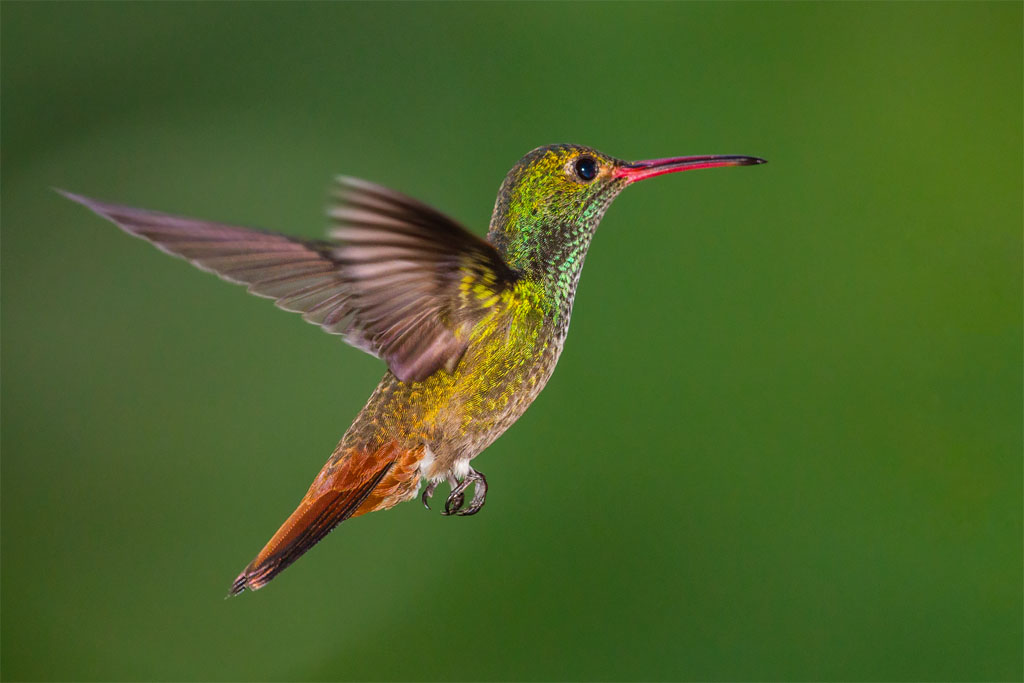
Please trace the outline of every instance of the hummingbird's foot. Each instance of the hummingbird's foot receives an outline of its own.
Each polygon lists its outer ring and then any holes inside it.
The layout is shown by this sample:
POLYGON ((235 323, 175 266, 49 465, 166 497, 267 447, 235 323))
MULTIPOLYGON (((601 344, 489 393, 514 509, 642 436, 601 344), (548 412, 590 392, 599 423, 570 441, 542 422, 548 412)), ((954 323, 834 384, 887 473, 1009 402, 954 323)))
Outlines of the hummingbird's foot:
POLYGON ((429 501, 432 497, 438 483, 437 481, 431 481, 425 488, 421 496, 422 503, 427 510, 430 510, 429 501))
MULTIPOLYGON (((425 488, 421 496, 421 501, 426 509, 430 510, 429 501, 432 497, 440 481, 431 481, 425 488)), ((446 480, 452 490, 454 490, 458 484, 454 477, 450 476, 446 480)), ((459 506, 461 506, 461 501, 459 501, 459 506)), ((448 501, 452 501, 450 497, 448 501)), ((446 502, 446 509, 448 505, 446 502)))
POLYGON ((442 514, 449 515, 469 516, 477 513, 483 507, 486 497, 487 485, 485 476, 471 467, 469 473, 457 485, 452 487, 451 493, 445 504, 445 508, 442 514), (475 483, 474 495, 468 507, 462 509, 465 490, 475 483))

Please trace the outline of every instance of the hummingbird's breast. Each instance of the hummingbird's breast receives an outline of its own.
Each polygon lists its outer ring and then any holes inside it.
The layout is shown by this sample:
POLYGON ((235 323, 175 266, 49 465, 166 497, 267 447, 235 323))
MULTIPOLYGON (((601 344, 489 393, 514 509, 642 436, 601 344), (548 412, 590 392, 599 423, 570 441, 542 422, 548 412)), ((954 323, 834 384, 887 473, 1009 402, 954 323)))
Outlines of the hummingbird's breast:
POLYGON ((464 474, 469 461, 488 446, 521 416, 548 382, 563 347, 567 326, 546 299, 542 287, 523 279, 494 303, 491 311, 470 330, 469 346, 453 372, 439 371, 421 382, 404 383, 388 372, 343 440, 361 448, 397 439, 410 445, 426 444, 431 461, 425 464, 423 473, 429 478, 443 478, 450 473, 464 474))

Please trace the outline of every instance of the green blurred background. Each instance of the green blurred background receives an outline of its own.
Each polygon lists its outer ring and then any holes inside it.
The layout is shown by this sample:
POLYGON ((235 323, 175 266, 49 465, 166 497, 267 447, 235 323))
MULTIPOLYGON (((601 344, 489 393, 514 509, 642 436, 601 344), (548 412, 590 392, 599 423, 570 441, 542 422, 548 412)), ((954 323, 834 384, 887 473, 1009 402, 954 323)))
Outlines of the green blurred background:
POLYGON ((811 4, 5 4, 2 8, 2 677, 7 680, 472 679, 716 679, 1020 680, 1022 676, 1022 9, 1021 3, 811 4), (289 513, 383 372, 382 364, 268 304, 158 252, 51 192, 51 185, 139 206, 319 236, 326 187, 335 172, 361 176, 425 199, 482 232, 506 169, 535 145, 580 142, 624 158, 704 153, 759 154, 769 166, 668 176, 627 191, 607 215, 588 259, 566 352, 552 381, 526 417, 475 462, 491 482, 487 509, 474 519, 447 519, 411 503, 346 524, 263 591, 224 602, 230 582, 289 513))

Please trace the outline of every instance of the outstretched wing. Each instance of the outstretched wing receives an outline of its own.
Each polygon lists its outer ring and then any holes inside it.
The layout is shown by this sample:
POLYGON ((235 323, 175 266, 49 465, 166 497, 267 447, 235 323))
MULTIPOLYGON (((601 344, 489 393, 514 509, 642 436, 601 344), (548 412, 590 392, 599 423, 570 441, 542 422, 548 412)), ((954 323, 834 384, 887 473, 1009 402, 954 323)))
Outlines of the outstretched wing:
POLYGON ((351 177, 338 177, 328 213, 334 224, 330 234, 338 244, 332 253, 353 303, 353 315, 349 333, 351 344, 378 349, 400 380, 425 378, 441 367, 452 370, 468 345, 469 327, 485 313, 486 296, 466 297, 465 293, 472 285, 494 297, 514 283, 518 275, 509 268, 493 246, 429 206, 381 186, 351 177))
POLYGON ((175 216, 103 202, 65 192, 65 196, 85 206, 130 233, 231 282, 247 285, 251 293, 272 299, 283 309, 298 312, 307 320, 382 359, 401 381, 422 381, 441 367, 452 370, 466 349, 469 327, 486 309, 461 294, 469 282, 498 294, 515 281, 516 276, 493 247, 434 209, 385 188, 355 179, 339 178, 330 209, 334 241, 304 240, 261 230, 175 216))

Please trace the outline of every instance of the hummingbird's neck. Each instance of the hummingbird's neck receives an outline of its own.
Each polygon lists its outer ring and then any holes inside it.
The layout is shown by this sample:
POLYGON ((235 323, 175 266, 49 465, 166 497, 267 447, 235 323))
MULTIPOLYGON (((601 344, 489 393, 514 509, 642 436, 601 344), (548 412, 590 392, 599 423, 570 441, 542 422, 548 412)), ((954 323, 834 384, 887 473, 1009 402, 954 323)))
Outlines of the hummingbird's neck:
POLYGON ((488 234, 488 239, 496 248, 510 266, 524 276, 540 284, 555 310, 566 315, 570 312, 584 261, 596 227, 596 222, 584 221, 580 223, 530 215, 520 216, 499 215, 497 209, 488 234))

